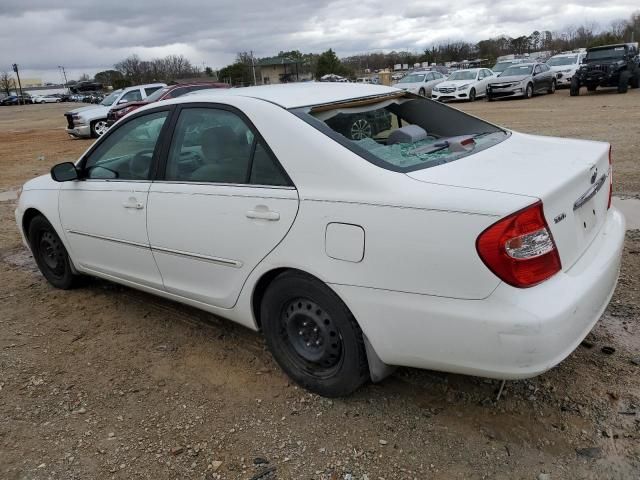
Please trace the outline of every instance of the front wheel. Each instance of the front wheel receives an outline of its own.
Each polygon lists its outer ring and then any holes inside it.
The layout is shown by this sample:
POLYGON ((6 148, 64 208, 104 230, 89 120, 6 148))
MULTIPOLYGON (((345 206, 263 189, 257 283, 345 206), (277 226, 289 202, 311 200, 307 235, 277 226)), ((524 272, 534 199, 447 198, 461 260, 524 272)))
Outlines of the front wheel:
POLYGON ((426 92, 424 88, 420 88, 419 91, 419 95, 424 96, 426 95, 426 92))
POLYGON ((470 91, 469 96, 469 100, 470 102, 474 102, 476 98, 476 93, 475 88, 472 88, 470 91))
POLYGON ((528 99, 532 98, 533 94, 533 86, 530 82, 526 87, 524 94, 524 98, 527 99, 528 99))
POLYGON ((638 70, 635 75, 631 77, 630 84, 631 88, 635 89, 640 87, 640 70, 638 70))
POLYGON ((553 80, 550 87, 548 91, 549 94, 554 94, 556 90, 557 86, 556 84, 556 80, 553 80))
POLYGON ((96 138, 101 137, 107 131, 109 127, 108 127, 106 119, 101 119, 103 120, 97 120, 93 122, 92 122, 90 127, 92 136, 96 138))
POLYGON ((369 376, 367 360, 362 332, 348 309, 332 290, 322 283, 302 273, 288 272, 277 277, 268 288, 261 303, 261 319, 266 342, 273 356, 282 369, 299 385, 322 396, 333 397, 349 395, 366 382, 369 376))
POLYGON ((618 88, 618 90, 617 88, 618 93, 626 93, 628 89, 631 76, 628 71, 624 71, 620 73, 618 88))
POLYGON ((28 230, 28 237, 30 246, 35 260, 41 272, 50 284, 57 288, 64 289, 68 289, 72 287, 76 279, 71 268, 71 263, 65 247, 54 229, 44 216, 38 215, 30 222, 28 230))

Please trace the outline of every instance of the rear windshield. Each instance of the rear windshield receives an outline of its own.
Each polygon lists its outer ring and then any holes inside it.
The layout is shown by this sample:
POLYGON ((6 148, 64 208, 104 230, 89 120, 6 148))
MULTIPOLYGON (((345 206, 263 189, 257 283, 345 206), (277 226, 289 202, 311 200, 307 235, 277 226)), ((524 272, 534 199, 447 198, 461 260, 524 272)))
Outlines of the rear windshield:
POLYGON ((146 98, 146 102, 148 103, 152 103, 156 101, 162 97, 171 87, 164 87, 157 90, 146 98))
POLYGON ((409 95, 400 98, 355 100, 341 105, 299 109, 292 111, 297 115, 333 139, 372 163, 389 170, 403 172, 418 170, 448 163, 493 146, 507 138, 508 133, 498 127, 437 102, 409 95))

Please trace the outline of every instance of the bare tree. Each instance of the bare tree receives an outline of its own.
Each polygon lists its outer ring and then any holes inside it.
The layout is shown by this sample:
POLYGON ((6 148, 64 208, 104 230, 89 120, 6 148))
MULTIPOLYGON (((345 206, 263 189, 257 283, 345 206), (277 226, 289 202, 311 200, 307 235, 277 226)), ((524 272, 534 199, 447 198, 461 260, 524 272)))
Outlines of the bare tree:
POLYGON ((0 90, 7 94, 5 95, 10 95, 12 90, 15 90, 16 86, 15 80, 13 78, 8 72, 5 71, 0 73, 0 90))

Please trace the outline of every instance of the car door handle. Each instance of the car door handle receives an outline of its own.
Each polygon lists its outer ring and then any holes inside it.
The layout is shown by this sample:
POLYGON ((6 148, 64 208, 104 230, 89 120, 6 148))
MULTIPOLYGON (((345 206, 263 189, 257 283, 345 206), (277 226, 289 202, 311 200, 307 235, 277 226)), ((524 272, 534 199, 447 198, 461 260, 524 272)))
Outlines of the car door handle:
POLYGON ((123 207, 129 209, 143 209, 144 207, 143 203, 138 201, 134 197, 130 197, 130 198, 122 203, 123 207))
POLYGON ((260 219, 272 221, 276 221, 280 219, 280 213, 268 210, 251 210, 246 212, 246 217, 252 219, 260 219))

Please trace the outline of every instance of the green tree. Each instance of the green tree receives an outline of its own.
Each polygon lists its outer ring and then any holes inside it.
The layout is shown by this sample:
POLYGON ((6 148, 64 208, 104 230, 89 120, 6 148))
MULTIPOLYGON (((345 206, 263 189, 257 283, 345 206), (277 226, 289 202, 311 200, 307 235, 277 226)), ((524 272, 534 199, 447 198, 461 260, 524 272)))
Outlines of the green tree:
POLYGON ((218 77, 219 80, 235 86, 243 86, 252 84, 253 79, 252 74, 251 67, 244 63, 238 62, 227 66, 218 71, 218 77))
POLYGON ((95 74, 94 79, 95 82, 101 83, 105 86, 113 86, 114 82, 123 79, 122 73, 116 70, 105 70, 107 71, 102 71, 95 74))
POLYGON ((205 75, 208 77, 213 77, 214 75, 213 69, 211 67, 207 66, 205 69, 205 75))
POLYGON ((321 54, 318 58, 315 70, 315 77, 318 79, 327 74, 333 74, 347 76, 351 73, 341 62, 333 50, 329 49, 321 54))

